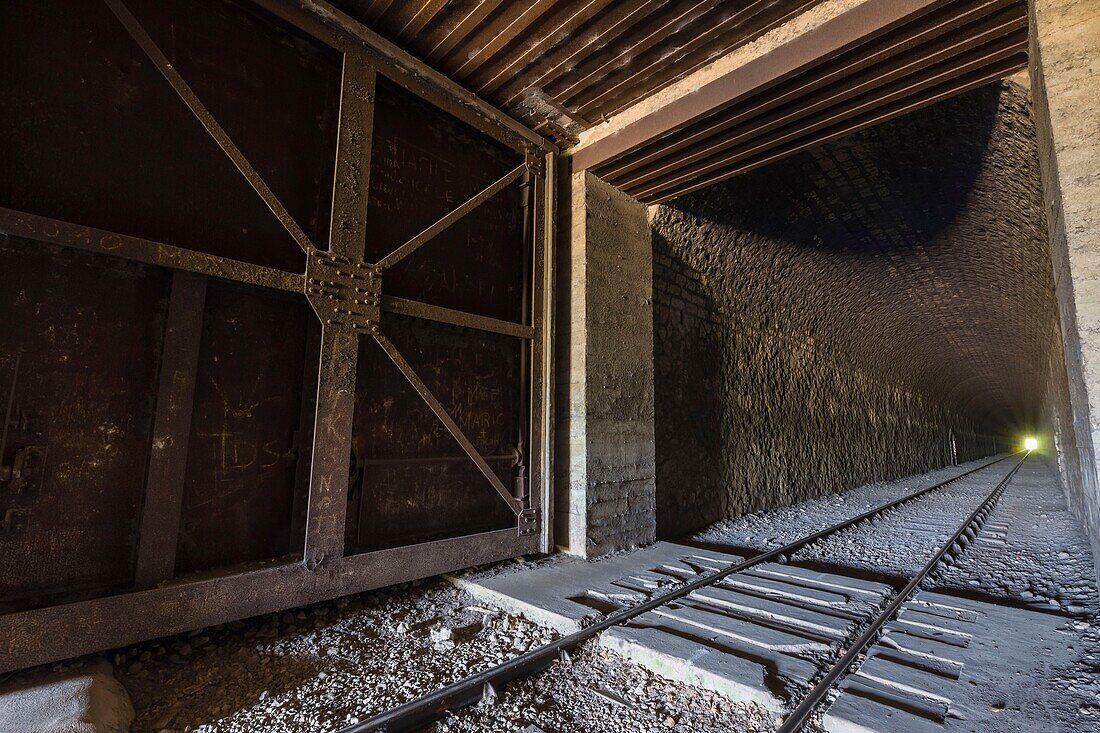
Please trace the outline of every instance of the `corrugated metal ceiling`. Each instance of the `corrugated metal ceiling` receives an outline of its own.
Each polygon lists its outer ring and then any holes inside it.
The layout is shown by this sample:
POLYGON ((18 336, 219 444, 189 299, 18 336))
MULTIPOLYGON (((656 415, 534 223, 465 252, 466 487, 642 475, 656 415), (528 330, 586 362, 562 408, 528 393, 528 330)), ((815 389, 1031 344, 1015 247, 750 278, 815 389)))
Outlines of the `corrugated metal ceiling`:
POLYGON ((762 0, 733 2, 710 0, 335 0, 334 5, 547 137, 568 145, 585 129, 749 41, 821 0, 762 0))
MULTIPOLYGON (((852 37, 829 54, 812 50, 821 43, 790 43, 785 55, 799 57, 788 70, 764 57, 758 61, 776 68, 754 84, 730 83, 728 97, 702 89, 692 95, 705 103, 686 120, 661 107, 611 141, 577 146, 574 169, 586 168, 647 203, 664 201, 1003 77, 1027 65, 1027 0, 867 0, 835 16, 834 25, 852 37)), ((816 5, 822 0, 524 0, 334 0, 337 7, 564 148, 572 147, 582 132, 816 5)), ((809 33, 834 33, 823 25, 809 33)))

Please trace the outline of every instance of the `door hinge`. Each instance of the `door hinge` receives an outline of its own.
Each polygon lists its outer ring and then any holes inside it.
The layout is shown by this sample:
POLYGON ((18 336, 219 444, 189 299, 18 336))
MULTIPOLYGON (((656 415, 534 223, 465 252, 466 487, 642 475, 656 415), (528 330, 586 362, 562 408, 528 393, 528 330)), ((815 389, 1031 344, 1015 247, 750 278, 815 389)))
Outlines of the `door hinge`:
POLYGON ((41 487, 45 471, 46 458, 48 453, 47 447, 30 445, 15 450, 11 466, 0 465, 0 482, 7 484, 7 489, 10 494, 15 495, 26 493, 41 487))
POLYGON ((529 172, 536 176, 542 175, 545 169, 545 154, 541 149, 532 147, 525 150, 525 164, 529 172))
POLYGON ((5 534, 10 534, 21 533, 26 530, 29 513, 29 509, 6 509, 0 516, 0 533, 5 534))

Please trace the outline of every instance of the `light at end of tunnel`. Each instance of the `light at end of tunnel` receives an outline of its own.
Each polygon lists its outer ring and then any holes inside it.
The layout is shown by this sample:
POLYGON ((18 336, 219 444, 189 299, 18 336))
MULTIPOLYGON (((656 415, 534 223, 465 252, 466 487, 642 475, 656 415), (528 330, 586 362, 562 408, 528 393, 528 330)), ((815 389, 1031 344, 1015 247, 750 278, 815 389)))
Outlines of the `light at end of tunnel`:
POLYGON ((1028 451, 1032 451, 1037 450, 1038 446, 1038 442, 1037 438, 1032 437, 1028 437, 1024 439, 1024 449, 1028 451))

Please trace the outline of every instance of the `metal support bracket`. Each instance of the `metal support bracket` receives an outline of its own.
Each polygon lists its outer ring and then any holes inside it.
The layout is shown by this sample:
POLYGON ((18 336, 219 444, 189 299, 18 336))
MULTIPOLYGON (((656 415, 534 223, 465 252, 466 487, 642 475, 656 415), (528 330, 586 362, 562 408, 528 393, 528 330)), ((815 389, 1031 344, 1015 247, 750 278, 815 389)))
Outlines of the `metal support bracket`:
POLYGON ((545 152, 536 148, 528 148, 525 153, 525 165, 529 173, 533 175, 542 175, 545 169, 545 152))
POLYGON ((345 326, 364 334, 369 334, 380 321, 381 309, 381 273, 375 265, 353 261, 346 257, 315 249, 308 255, 304 294, 324 326, 345 326))
POLYGON ((540 511, 536 508, 525 508, 518 514, 518 536, 527 536, 537 534, 540 528, 540 511))

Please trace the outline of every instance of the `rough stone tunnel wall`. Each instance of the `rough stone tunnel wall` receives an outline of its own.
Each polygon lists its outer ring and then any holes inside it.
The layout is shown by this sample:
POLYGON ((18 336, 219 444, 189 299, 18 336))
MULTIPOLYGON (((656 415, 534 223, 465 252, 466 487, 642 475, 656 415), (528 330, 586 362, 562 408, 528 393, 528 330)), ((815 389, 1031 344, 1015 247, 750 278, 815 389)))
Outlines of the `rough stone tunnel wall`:
MULTIPOLYGON (((700 253, 679 251, 662 234, 654 236, 654 311, 658 536, 675 537, 725 517, 788 504, 880 479, 916 474, 951 463, 950 430, 960 432, 956 442, 959 462, 991 453, 993 448, 983 436, 961 434, 972 427, 923 396, 886 383, 861 369, 836 349, 810 334, 794 332, 780 319, 759 318, 733 279, 702 265, 702 271, 690 262, 700 253)), ((766 241, 739 256, 741 266, 760 267, 768 258, 766 241)), ((670 223, 658 215, 656 227, 668 231, 670 223)), ((809 304, 791 303, 792 310, 809 304)))
POLYGON ((718 519, 1005 451, 1021 426, 1034 425, 1044 406, 1054 308, 1034 132, 1026 89, 1007 82, 995 84, 650 210, 654 263, 654 360, 658 536, 675 537, 718 519))

